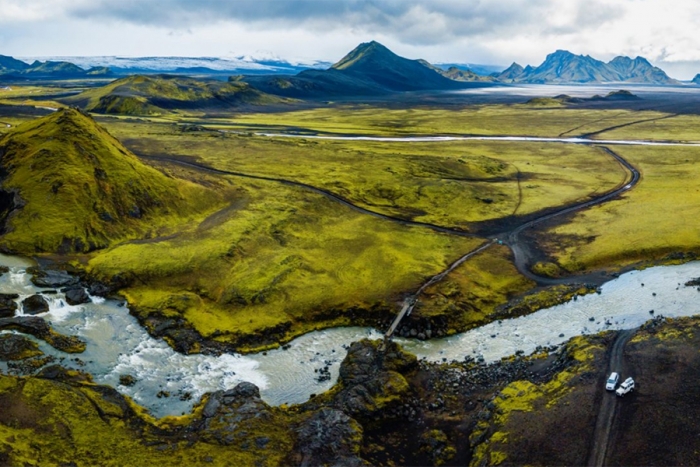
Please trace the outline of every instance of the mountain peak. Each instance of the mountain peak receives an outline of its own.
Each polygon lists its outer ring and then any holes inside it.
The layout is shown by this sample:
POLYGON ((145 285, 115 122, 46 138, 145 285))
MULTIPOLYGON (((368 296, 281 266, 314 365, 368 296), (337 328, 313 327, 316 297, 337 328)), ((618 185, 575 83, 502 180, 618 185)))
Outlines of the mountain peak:
POLYGON ((373 40, 369 42, 360 44, 339 61, 332 66, 333 69, 342 70, 350 68, 362 61, 373 60, 383 60, 392 59, 398 56, 382 44, 373 40))

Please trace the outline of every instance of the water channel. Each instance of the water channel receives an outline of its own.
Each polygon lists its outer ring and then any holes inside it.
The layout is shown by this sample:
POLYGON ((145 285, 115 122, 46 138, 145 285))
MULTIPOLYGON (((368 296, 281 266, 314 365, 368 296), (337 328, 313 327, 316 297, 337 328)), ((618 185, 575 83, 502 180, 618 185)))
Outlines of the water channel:
MULTIPOLYGON (((89 372, 96 382, 111 385, 146 407, 156 416, 185 413, 206 392, 232 387, 243 380, 259 385, 263 399, 271 404, 300 403, 330 388, 337 381, 339 367, 350 343, 362 338, 378 339, 382 334, 376 330, 356 327, 331 329, 309 333, 292 341, 288 347, 251 355, 182 355, 172 350, 165 342, 150 337, 128 312, 128 305, 94 296, 90 304, 71 306, 66 303, 63 294, 41 293, 49 301, 50 311, 41 315, 60 333, 79 336, 87 342, 87 349, 83 354, 73 355, 64 354, 39 341, 41 349, 47 354, 55 356, 65 366, 89 372), (132 375, 138 380, 132 387, 119 385, 119 376, 125 374, 132 375), (317 371, 327 365, 330 370, 330 379, 323 380, 317 371)), ((685 287, 685 282, 700 276, 700 261, 682 265, 656 267, 627 273, 603 285, 599 294, 592 294, 519 318, 500 321, 450 337, 423 341, 401 338, 396 340, 417 356, 433 362, 460 360, 469 357, 493 362, 521 351, 529 355, 539 346, 559 345, 575 335, 596 333, 602 331, 637 327, 654 316, 676 317, 700 314, 700 293, 696 287, 685 287)), ((42 290, 34 286, 25 270, 31 264, 19 258, 0 256, 0 263, 10 267, 10 271, 0 277, 0 293, 20 293, 18 301, 42 290)), ((8 371, 7 364, 0 364, 0 369, 8 371)))

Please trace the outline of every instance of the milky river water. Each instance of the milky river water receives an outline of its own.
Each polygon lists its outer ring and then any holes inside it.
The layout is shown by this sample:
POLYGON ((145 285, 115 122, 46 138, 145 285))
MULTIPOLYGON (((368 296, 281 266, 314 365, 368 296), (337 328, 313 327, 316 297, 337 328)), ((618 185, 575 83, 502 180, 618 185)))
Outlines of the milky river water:
MULTIPOLYGON (((84 354, 66 355, 39 341, 42 351, 59 358, 64 356, 63 365, 89 372, 97 383, 109 384, 146 407, 156 416, 186 413, 205 392, 232 387, 243 380, 259 385, 264 400, 273 405, 303 403, 314 393, 318 394, 330 388, 337 379, 339 366, 350 343, 363 338, 380 339, 382 333, 368 328, 337 328, 309 333, 292 341, 288 349, 279 349, 252 355, 183 355, 173 351, 164 341, 150 337, 128 312, 128 305, 92 296, 92 304, 68 306, 62 293, 42 294, 50 302, 50 310, 42 315, 58 332, 79 336, 87 342, 84 354), (130 387, 118 384, 120 375, 133 375, 138 382, 130 387), (330 378, 322 378, 318 370, 328 366, 330 378)), ((605 330, 635 328, 654 316, 674 317, 700 314, 700 293, 697 288, 684 286, 685 282, 700 276, 700 261, 683 265, 658 267, 627 273, 603 285, 600 293, 583 296, 564 304, 539 311, 527 316, 497 322, 454 336, 426 341, 396 338, 407 350, 429 361, 462 360, 466 357, 483 358, 485 362, 493 362, 521 351, 530 354, 539 346, 559 345, 575 335, 595 333, 605 330)), ((12 270, 0 277, 0 293, 18 293, 21 299, 43 290, 34 286, 25 270, 29 263, 17 258, 0 256, 0 264, 8 265, 12 270)), ((0 369, 8 372, 7 365, 0 365, 0 369)))

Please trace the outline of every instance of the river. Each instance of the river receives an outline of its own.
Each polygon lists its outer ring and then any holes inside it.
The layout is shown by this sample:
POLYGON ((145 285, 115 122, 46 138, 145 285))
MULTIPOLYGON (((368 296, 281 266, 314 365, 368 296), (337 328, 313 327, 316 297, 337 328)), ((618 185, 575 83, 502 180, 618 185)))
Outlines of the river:
POLYGON ((296 133, 277 133, 259 132, 254 135, 273 138, 293 138, 346 141, 402 142, 440 142, 463 141, 492 141, 515 142, 534 142, 597 145, 649 146, 679 147, 700 147, 700 142, 686 142, 639 140, 615 140, 574 137, 567 138, 559 137, 502 136, 416 136, 394 137, 352 135, 353 136, 304 134, 296 133))
MULTIPOLYGON (((374 329, 356 327, 331 329, 309 333, 292 341, 288 347, 251 355, 183 355, 175 352, 163 341, 150 337, 129 313, 126 304, 93 296, 90 305, 67 306, 63 294, 41 294, 50 302, 50 310, 43 315, 58 332, 79 336, 87 342, 86 352, 78 355, 63 354, 39 340, 40 348, 46 353, 63 359, 62 365, 91 373, 96 382, 113 386, 147 408, 154 416, 177 415, 188 412, 204 392, 229 388, 244 380, 259 385, 264 400, 273 405, 303 403, 314 393, 318 394, 329 389, 337 381, 339 367, 350 343, 362 338, 380 339, 382 334, 374 329), (133 375, 138 381, 131 387, 118 384, 122 374, 133 375), (318 370, 328 367, 330 377, 320 381, 318 370)), ((426 341, 396 338, 405 349, 429 361, 437 362, 481 357, 487 364, 520 351, 530 354, 539 346, 559 345, 573 336, 608 330, 634 328, 654 316, 678 317, 700 313, 699 292, 695 287, 685 287, 684 283, 700 275, 700 261, 682 265, 657 267, 627 273, 603 285, 600 294, 591 294, 523 317, 497 322, 454 336, 426 341)), ((31 264, 18 258, 0 256, 0 263, 11 267, 10 272, 0 276, 0 293, 18 293, 22 299, 41 290, 33 285, 24 269, 31 264)), ((8 371, 7 366, 0 363, 0 369, 8 371)))

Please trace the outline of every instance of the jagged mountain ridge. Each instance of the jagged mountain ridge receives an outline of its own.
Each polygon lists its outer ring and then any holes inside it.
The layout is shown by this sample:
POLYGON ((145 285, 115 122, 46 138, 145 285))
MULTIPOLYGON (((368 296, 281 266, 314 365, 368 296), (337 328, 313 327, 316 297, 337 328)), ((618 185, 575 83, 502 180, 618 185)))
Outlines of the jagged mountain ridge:
POLYGON ((544 62, 537 67, 523 68, 516 63, 497 76, 498 81, 544 84, 620 82, 655 84, 680 84, 677 80, 672 79, 661 69, 652 65, 643 57, 632 58, 619 56, 607 63, 598 60, 588 55, 576 55, 566 50, 558 50, 547 56, 544 62))

